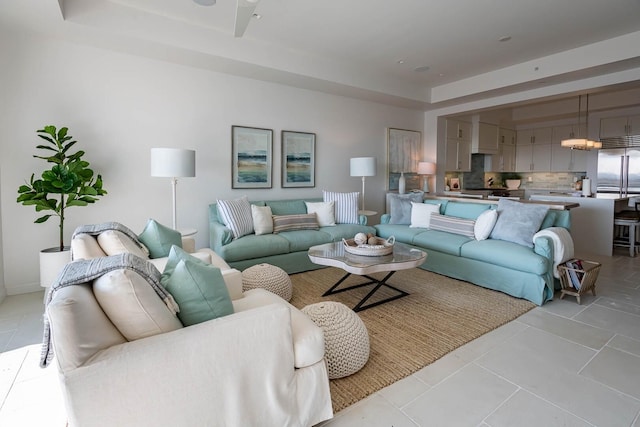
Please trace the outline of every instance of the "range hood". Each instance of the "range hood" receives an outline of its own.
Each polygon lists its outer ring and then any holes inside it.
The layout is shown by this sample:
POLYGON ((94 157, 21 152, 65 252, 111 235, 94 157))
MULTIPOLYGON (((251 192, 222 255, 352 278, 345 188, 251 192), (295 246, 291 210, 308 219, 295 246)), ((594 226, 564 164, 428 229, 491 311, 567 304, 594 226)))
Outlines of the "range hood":
POLYGON ((602 146, 603 149, 614 148, 640 147, 640 134, 636 135, 628 135, 624 136, 612 137, 601 138, 602 146))

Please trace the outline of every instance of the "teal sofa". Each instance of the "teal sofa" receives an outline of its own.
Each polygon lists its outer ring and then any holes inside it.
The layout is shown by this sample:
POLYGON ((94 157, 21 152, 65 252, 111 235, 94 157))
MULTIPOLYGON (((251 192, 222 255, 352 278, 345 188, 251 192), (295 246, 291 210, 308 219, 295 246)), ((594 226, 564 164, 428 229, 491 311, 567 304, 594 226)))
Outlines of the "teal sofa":
MULTIPOLYGON (((306 252, 311 246, 340 241, 344 238, 353 238, 358 232, 375 233, 375 228, 367 225, 367 219, 364 215, 359 216, 359 224, 342 224, 321 227, 317 230, 303 230, 287 231, 275 234, 247 235, 234 240, 230 229, 225 226, 218 213, 217 203, 209 204, 209 227, 210 247, 217 253, 232 267, 241 271, 256 264, 268 263, 279 267, 291 274, 325 267, 311 263, 306 252)), ((308 199, 276 200, 272 201, 254 201, 250 204, 270 207, 273 215, 282 215, 303 214, 307 213, 305 202, 322 202, 322 198, 310 198, 308 199)))
MULTIPOLYGON (((429 255, 421 268, 433 272, 506 293, 515 297, 526 299, 538 305, 552 299, 558 281, 553 276, 554 246, 551 238, 542 236, 535 239, 533 248, 507 241, 493 239, 479 240, 452 233, 389 223, 390 215, 385 213, 381 218, 381 224, 375 225, 378 237, 388 238, 393 235, 398 242, 402 242, 426 251, 429 255)), ((486 209, 495 209, 497 205, 429 199, 424 203, 440 204, 440 214, 468 219, 476 219, 486 209)), ((549 209, 540 228, 557 227, 570 228, 570 211, 549 209)))

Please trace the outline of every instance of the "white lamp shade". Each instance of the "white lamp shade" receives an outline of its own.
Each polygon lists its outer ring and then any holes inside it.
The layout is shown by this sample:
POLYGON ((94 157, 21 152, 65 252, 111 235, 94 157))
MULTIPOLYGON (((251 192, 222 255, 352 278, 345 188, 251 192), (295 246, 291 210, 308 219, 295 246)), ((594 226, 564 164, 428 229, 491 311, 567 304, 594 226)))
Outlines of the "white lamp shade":
POLYGON ((376 176, 376 157, 359 157, 357 158, 350 158, 350 176, 376 176))
POLYGON ((432 162, 419 162, 418 165, 418 172, 416 172, 420 175, 434 175, 436 172, 436 164, 432 162))
POLYGON ((156 177, 195 177, 195 151, 193 150, 174 148, 151 148, 151 176, 156 177))

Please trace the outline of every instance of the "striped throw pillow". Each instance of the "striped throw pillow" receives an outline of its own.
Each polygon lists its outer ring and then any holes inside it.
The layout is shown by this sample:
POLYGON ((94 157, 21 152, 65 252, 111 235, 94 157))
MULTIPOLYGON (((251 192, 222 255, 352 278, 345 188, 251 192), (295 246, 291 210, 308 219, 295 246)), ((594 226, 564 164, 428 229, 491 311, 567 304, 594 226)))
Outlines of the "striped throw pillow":
POLYGON ((474 231, 475 221, 473 220, 449 216, 433 213, 431 213, 429 229, 448 232, 450 233, 457 234, 472 238, 475 236, 474 231))
POLYGON ((319 228, 316 213, 310 214, 282 215, 273 215, 273 233, 277 233, 285 231, 302 230, 318 230, 319 228))
POLYGON ((233 200, 217 200, 218 213, 223 222, 231 231, 234 239, 235 239, 254 232, 252 212, 247 196, 246 196, 233 200))
POLYGON ((358 208, 359 192, 347 193, 343 193, 323 191, 323 198, 324 202, 329 202, 334 201, 335 221, 338 224, 358 224, 358 208))

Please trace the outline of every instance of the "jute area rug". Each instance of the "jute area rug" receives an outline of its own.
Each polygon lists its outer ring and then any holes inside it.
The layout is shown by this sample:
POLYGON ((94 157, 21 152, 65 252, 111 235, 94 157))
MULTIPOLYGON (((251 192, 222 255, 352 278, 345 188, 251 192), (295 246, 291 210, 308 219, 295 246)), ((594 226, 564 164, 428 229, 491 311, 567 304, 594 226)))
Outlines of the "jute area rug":
MULTIPOLYGON (((534 307, 532 303, 481 287, 416 268, 397 272, 388 282, 410 293, 410 295, 357 313, 367 327, 370 339, 370 357, 363 369, 350 376, 330 381, 333 408, 336 412, 413 373, 466 343, 518 317, 534 307)), ((325 297, 321 295, 344 275, 344 271, 336 268, 325 268, 318 270, 291 275, 293 286, 292 304, 298 308, 321 301, 335 301, 343 303, 351 308, 372 289, 372 285, 325 297)), ((340 287, 365 282, 363 277, 352 275, 340 287)), ((378 293, 380 297, 390 296, 392 291, 380 289, 378 293)), ((371 275, 377 278, 384 278, 384 272, 371 275)))

